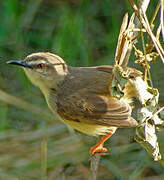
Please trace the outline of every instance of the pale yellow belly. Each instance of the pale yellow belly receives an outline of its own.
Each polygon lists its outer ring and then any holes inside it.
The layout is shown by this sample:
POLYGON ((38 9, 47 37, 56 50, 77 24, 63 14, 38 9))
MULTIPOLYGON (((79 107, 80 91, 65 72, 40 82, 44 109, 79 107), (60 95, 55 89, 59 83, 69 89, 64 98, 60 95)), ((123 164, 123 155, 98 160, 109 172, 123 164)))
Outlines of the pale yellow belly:
POLYGON ((55 112, 56 106, 56 104, 55 103, 51 104, 49 103, 48 98, 46 98, 47 102, 48 105, 51 110, 59 119, 60 120, 66 124, 72 127, 72 128, 77 130, 83 133, 88 135, 95 136, 104 135, 110 131, 108 130, 112 130, 112 132, 115 132, 117 128, 118 127, 109 126, 105 126, 93 124, 89 124, 85 123, 72 121, 63 119, 55 112))
POLYGON ((60 119, 62 121, 66 124, 72 127, 72 128, 77 130, 83 133, 93 136, 104 135, 110 131, 108 130, 112 130, 114 132, 116 131, 117 127, 109 126, 105 126, 99 125, 89 124, 78 122, 71 121, 60 119))

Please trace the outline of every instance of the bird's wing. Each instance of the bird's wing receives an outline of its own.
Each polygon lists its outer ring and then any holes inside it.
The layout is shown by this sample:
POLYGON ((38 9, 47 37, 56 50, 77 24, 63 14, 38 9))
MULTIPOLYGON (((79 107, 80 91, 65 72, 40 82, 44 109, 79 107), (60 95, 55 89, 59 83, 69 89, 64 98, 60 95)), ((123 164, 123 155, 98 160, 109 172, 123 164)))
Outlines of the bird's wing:
POLYGON ((60 97, 60 101, 57 102, 57 110, 59 115, 63 118, 67 120, 86 123, 91 124, 95 124, 107 126, 126 127, 134 127, 137 125, 137 121, 131 117, 131 108, 128 103, 125 102, 121 100, 119 100, 115 98, 103 95, 99 95, 92 93, 84 92, 86 91, 82 90, 63 98, 60 97))

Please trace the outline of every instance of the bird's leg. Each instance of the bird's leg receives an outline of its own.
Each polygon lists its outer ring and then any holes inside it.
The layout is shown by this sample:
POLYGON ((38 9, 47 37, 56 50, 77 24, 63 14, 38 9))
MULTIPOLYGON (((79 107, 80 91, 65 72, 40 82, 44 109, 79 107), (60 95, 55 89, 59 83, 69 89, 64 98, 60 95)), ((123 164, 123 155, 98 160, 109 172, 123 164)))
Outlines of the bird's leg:
POLYGON ((90 150, 90 155, 93 155, 97 152, 101 152, 99 153, 104 152, 102 153, 107 152, 107 150, 104 146, 103 148, 103 143, 113 135, 111 134, 114 134, 116 129, 117 128, 113 129, 109 129, 109 133, 108 131, 107 135, 103 136, 98 142, 96 145, 91 147, 90 150))

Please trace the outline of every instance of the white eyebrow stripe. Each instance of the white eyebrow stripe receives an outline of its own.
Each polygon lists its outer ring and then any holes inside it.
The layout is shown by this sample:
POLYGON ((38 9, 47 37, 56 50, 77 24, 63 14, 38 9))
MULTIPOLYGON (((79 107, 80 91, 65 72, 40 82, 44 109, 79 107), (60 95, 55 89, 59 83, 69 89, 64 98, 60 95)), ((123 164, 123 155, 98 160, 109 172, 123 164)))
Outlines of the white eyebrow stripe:
POLYGON ((28 64, 32 66, 34 65, 41 64, 41 63, 48 64, 44 61, 46 60, 39 60, 35 61, 29 61, 28 64))

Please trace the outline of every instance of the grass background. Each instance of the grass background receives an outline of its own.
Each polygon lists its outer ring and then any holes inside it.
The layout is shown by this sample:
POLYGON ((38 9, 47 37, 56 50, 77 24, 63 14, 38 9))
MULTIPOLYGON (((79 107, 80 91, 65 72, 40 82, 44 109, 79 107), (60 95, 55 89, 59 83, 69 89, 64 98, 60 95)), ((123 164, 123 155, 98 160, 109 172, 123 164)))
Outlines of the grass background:
MULTIPOLYGON (((113 61, 119 29, 124 15, 127 11, 132 15, 132 11, 127 0, 103 0, 101 1, 95 0, 12 0, 2 0, 0 3, 0 100, 0 180, 41 180, 39 179, 58 180, 81 180, 88 179, 89 175, 89 147, 96 143, 96 138, 83 135, 68 128, 56 119, 48 109, 44 99, 40 91, 29 82, 22 69, 15 67, 11 67, 5 64, 6 61, 12 59, 22 59, 27 55, 33 52, 47 51, 58 54, 70 65, 75 66, 88 66, 104 64, 113 64, 113 61)), ((134 141, 134 129, 121 129, 105 144, 109 151, 109 155, 102 158, 97 179, 108 180, 160 180, 164 178, 164 169, 160 163, 153 161, 141 146, 134 141)), ((159 60, 153 64, 151 71, 154 86, 160 90, 160 104, 164 105, 164 86, 163 67, 161 61, 159 60)), ((164 135, 160 131, 159 136, 160 147, 162 155, 164 155, 164 135)), ((148 17, 151 17, 157 2, 152 1, 148 10, 148 17)), ((134 55, 130 61, 130 65, 134 66, 134 55)), ((139 69, 139 65, 134 67, 139 69)))

